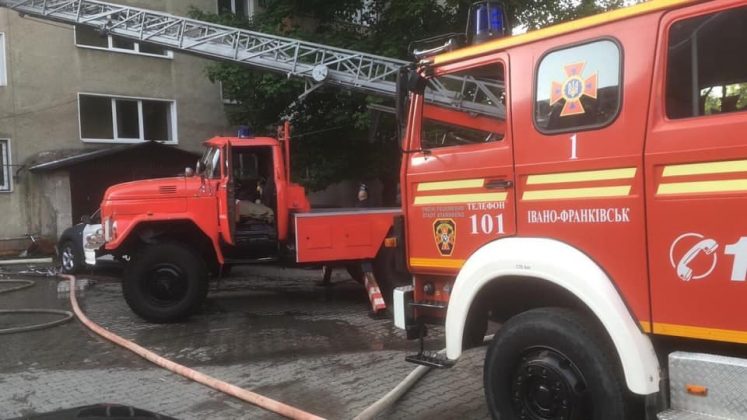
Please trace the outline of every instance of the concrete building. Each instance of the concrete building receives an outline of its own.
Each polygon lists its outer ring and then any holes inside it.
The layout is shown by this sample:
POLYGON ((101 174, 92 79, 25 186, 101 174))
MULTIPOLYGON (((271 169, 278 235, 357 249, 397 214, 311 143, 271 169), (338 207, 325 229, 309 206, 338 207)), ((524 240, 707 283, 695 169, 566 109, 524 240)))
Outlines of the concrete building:
MULTIPOLYGON (((209 61, 100 34, 94 30, 22 17, 10 10, 0 9, 0 251, 17 248, 25 242, 24 235, 33 233, 54 239, 82 213, 97 208, 103 191, 90 191, 91 195, 70 192, 81 189, 86 175, 70 177, 71 169, 85 160, 87 167, 98 167, 96 178, 108 173, 104 169, 119 157, 109 149, 153 141, 169 146, 154 148, 159 152, 141 153, 146 167, 166 170, 172 160, 170 150, 178 149, 182 159, 184 151, 198 152, 202 141, 212 136, 233 132, 226 119, 219 86, 208 81, 204 70, 209 61)), ((185 16, 190 7, 213 11, 223 9, 251 15, 257 6, 256 0, 110 0, 185 16)), ((137 177, 156 173, 151 170, 132 176, 137 177)))

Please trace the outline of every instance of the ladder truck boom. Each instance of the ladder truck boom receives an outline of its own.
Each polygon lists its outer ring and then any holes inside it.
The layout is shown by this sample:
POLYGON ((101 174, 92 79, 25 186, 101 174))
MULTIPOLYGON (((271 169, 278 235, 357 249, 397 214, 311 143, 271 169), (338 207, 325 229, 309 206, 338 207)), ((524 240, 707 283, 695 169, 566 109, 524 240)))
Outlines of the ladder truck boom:
MULTIPOLYGON (((406 61, 236 28, 139 8, 93 0, 0 0, 0 6, 15 10, 22 14, 63 23, 93 27, 116 36, 156 45, 176 51, 243 65, 279 73, 306 81, 307 93, 325 83, 332 84, 378 96, 391 97, 396 94, 396 80, 399 69, 410 63, 406 61)), ((500 97, 495 93, 503 90, 499 83, 492 84, 470 78, 452 77, 448 84, 433 82, 428 85, 426 99, 430 103, 471 112, 504 118, 505 110, 500 97)))

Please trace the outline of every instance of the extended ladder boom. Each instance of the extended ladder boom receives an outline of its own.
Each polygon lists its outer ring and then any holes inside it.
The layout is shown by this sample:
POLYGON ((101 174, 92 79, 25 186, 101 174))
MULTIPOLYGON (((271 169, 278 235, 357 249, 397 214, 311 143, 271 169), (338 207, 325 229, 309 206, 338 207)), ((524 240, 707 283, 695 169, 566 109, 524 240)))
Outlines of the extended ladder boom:
MULTIPOLYGON (((28 15, 69 24, 90 26, 117 36, 161 46, 176 51, 238 63, 303 79, 307 82, 307 92, 326 82, 371 94, 388 97, 395 95, 397 71, 409 63, 405 61, 235 28, 138 8, 92 0, 0 0, 0 7, 6 7, 28 15)), ((495 92, 502 91, 502 86, 466 77, 455 78, 446 85, 438 82, 429 83, 426 98, 432 103, 501 118, 505 117, 505 110, 495 92)))

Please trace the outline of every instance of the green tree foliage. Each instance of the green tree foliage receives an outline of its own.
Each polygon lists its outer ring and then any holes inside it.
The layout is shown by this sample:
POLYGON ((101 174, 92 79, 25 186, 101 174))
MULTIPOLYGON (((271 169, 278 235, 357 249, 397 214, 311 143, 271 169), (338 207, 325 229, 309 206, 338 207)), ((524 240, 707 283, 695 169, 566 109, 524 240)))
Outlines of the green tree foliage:
MULTIPOLYGON (((312 190, 322 189, 332 183, 345 179, 362 180, 378 178, 384 180, 387 202, 393 199, 398 176, 400 153, 395 134, 393 117, 377 115, 368 109, 368 104, 385 100, 347 91, 337 87, 326 87, 316 90, 301 101, 296 100, 303 91, 303 82, 288 79, 282 76, 231 64, 212 64, 206 69, 210 80, 223 82, 224 94, 238 104, 226 108, 230 121, 236 124, 250 124, 257 132, 274 134, 274 127, 282 117, 292 117, 294 132, 292 155, 294 178, 312 190)), ((218 15, 192 10, 193 17, 248 29, 392 57, 410 59, 410 45, 414 41, 450 32, 464 32, 469 8, 473 0, 266 0, 262 9, 251 21, 229 14, 218 15)), ((512 25, 532 29, 622 6, 624 0, 509 0, 506 5, 512 25)))

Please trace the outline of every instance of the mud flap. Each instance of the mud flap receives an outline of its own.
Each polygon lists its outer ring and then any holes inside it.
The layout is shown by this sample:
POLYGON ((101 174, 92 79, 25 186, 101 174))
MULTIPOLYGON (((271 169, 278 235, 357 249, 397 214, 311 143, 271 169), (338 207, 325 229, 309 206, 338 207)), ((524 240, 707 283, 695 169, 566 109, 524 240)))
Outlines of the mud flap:
POLYGON ((375 277, 371 263, 366 262, 362 264, 362 267, 364 275, 364 285, 367 291, 373 314, 378 314, 387 308, 386 304, 375 277))

